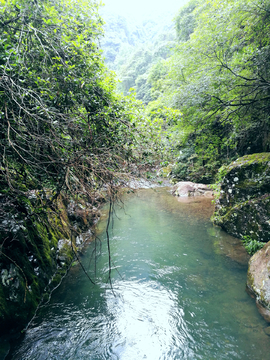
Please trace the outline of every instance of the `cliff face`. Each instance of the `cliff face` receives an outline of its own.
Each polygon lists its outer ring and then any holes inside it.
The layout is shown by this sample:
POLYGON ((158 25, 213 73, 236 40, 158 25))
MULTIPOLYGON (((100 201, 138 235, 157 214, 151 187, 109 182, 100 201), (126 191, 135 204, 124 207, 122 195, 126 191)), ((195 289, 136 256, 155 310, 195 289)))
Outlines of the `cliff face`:
POLYGON ((12 329, 22 330, 33 315, 39 303, 48 299, 50 292, 59 283, 74 259, 74 252, 80 249, 86 239, 92 233, 88 230, 98 217, 98 210, 83 200, 78 203, 73 202, 65 203, 61 196, 49 206, 42 199, 42 195, 36 191, 28 192, 28 196, 17 200, 16 209, 12 208, 10 212, 10 217, 5 219, 5 229, 0 234, 1 239, 0 256, 0 334, 12 329))
POLYGON ((235 161, 228 166, 221 169, 220 174, 223 179, 221 183, 221 190, 219 199, 217 201, 213 219, 215 224, 220 226, 231 235, 241 238, 247 236, 254 240, 266 242, 270 239, 270 153, 261 153, 244 156, 235 161))

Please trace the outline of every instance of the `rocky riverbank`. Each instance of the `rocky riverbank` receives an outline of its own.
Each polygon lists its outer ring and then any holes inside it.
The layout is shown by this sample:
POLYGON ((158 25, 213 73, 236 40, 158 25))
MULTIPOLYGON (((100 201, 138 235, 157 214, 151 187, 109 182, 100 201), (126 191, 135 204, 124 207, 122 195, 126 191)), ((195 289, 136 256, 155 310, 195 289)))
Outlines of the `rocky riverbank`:
MULTIPOLYGON (((216 199, 215 211, 212 218, 214 223, 219 226, 229 234, 243 240, 249 253, 257 252, 250 258, 247 279, 247 290, 256 300, 257 307, 266 321, 270 322, 270 210, 270 153, 259 153, 245 156, 236 160, 228 166, 221 168, 219 173, 220 181, 220 192, 216 199)), ((206 185, 182 181, 173 186, 172 190, 172 194, 179 197, 200 196, 213 196, 213 191, 206 185)))
POLYGON ((95 203, 91 204, 84 199, 67 201, 60 196, 50 204, 39 191, 31 191, 22 199, 18 200, 17 207, 12 209, 10 218, 5 219, 5 230, 0 235, 4 239, 0 249, 0 273, 1 277, 0 290, 0 335, 10 330, 22 330, 34 314, 38 305, 48 299, 52 290, 58 285, 76 257, 76 253, 81 250, 85 243, 91 236, 91 228, 99 218, 99 205, 102 199, 96 199, 95 203))
POLYGON ((247 288, 252 297, 256 298, 256 303, 259 311, 266 321, 270 323, 270 240, 263 248, 254 254, 251 258, 249 262, 249 266, 247 280, 247 288))
POLYGON ((213 218, 214 223, 218 225, 227 232, 236 237, 243 239, 248 250, 252 253, 257 252, 250 259, 249 264, 247 286, 249 292, 256 298, 256 302, 260 312, 269 323, 270 321, 270 241, 270 153, 260 153, 245 156, 236 160, 228 166, 220 169, 220 195, 216 202, 215 212, 213 218), (263 246, 262 250, 256 251, 263 246))

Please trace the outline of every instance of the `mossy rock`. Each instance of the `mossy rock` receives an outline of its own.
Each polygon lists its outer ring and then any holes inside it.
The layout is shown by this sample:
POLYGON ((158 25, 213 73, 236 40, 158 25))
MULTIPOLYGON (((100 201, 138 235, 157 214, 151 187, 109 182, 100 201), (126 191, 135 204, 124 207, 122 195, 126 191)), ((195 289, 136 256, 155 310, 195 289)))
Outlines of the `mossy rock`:
POLYGON ((221 190, 220 203, 227 206, 248 200, 255 197, 261 196, 267 193, 270 193, 270 153, 262 153, 258 154, 247 155, 236 160, 226 167, 222 167, 220 171, 221 184, 221 190))
POLYGON ((248 235, 251 239, 259 241, 266 242, 270 239, 270 196, 262 196, 260 197, 251 199, 244 202, 241 202, 227 208, 223 207, 214 213, 213 219, 215 224, 220 226, 230 234, 237 237, 241 238, 248 235))
POLYGON ((240 238, 247 236, 255 240, 266 242, 270 239, 270 153, 261 153, 257 154, 247 155, 238 159, 229 165, 220 169, 220 194, 219 198, 216 202, 215 212, 213 218, 214 223, 220 226, 230 234, 240 238))
MULTIPOLYGON (((60 195, 53 204, 47 205, 46 201, 39 203, 37 198, 29 200, 25 195, 17 199, 16 208, 10 209, 10 215, 6 220, 6 226, 1 228, 0 235, 1 244, 0 261, 0 320, 1 322, 0 333, 9 329, 13 329, 22 330, 33 315, 38 305, 46 293, 48 293, 60 282, 62 277, 66 272, 73 260, 74 256, 75 240, 66 207, 60 195), (74 242, 72 247, 71 242, 74 242)), ((80 230, 78 226, 76 230, 78 234, 80 230)))

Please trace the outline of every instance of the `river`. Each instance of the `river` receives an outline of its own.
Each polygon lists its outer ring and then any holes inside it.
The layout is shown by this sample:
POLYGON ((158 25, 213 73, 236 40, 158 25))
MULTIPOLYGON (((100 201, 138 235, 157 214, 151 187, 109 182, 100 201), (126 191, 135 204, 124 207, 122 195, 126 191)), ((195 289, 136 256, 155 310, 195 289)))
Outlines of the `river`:
POLYGON ((99 225, 97 247, 100 252, 96 262, 96 270, 93 260, 94 243, 89 245, 82 256, 82 261, 90 277, 95 279, 96 284, 92 285, 79 265, 73 267, 59 288, 54 292, 50 302, 42 308, 23 337, 13 347, 9 359, 16 360, 57 360, 140 360, 144 359, 153 360, 208 360, 235 359, 270 360, 270 338, 264 332, 264 328, 268 326, 256 309, 255 301, 245 292, 245 287, 248 258, 239 241, 213 226, 210 221, 213 206, 210 199, 179 199, 172 196, 166 188, 146 189, 124 197, 124 204, 117 206, 113 219, 113 226, 110 230, 111 257, 113 269, 111 274, 113 291, 108 281, 108 254, 106 242, 106 215, 99 225))

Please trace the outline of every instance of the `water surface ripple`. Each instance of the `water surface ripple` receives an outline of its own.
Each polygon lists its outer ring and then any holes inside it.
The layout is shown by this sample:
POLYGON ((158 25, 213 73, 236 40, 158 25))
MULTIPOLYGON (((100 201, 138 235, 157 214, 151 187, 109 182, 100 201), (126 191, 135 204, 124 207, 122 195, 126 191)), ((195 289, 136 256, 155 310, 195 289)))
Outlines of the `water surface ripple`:
MULTIPOLYGON (((245 291, 247 264, 247 257, 238 240, 229 236, 217 228, 213 227, 209 220, 213 207, 209 199, 188 201, 180 201, 170 195, 166 189, 148 190, 125 197, 125 209, 118 209, 111 232, 111 251, 113 263, 116 269, 112 271, 113 293, 107 281, 108 277, 108 257, 104 233, 105 221, 100 223, 100 238, 104 242, 97 264, 97 285, 93 286, 82 272, 79 266, 72 268, 68 276, 53 296, 50 303, 40 311, 31 327, 13 349, 10 359, 19 360, 57 360, 139 360, 143 359, 154 360, 209 360, 236 359, 269 360, 270 338, 263 331, 267 324, 259 315, 254 302, 245 291)), ((90 276, 94 277, 93 265, 88 263, 94 245, 90 245, 82 258, 90 276)))

